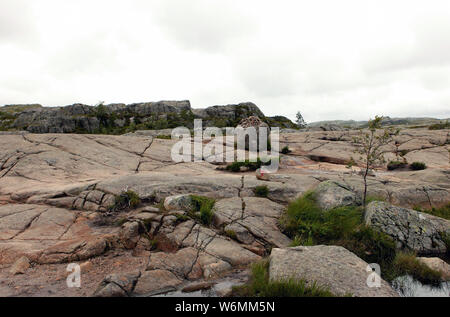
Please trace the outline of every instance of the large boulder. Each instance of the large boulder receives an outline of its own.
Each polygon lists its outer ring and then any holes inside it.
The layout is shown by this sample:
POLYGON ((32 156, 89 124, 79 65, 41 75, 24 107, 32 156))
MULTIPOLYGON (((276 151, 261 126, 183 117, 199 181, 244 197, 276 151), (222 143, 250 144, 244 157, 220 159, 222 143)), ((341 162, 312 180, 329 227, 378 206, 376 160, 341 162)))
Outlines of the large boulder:
POLYGON ((334 181, 325 181, 318 185, 315 191, 315 197, 318 204, 321 208, 325 210, 329 210, 334 208, 344 206, 357 205, 361 203, 360 197, 346 184, 342 182, 334 181))
POLYGON ((367 207, 364 218, 366 224, 380 230, 393 238, 397 242, 397 247, 410 249, 422 254, 434 254, 445 253, 447 249, 445 240, 445 236, 450 234, 450 221, 424 213, 409 209, 394 206, 384 202, 372 202, 367 207))
POLYGON ((342 247, 336 246, 313 246, 309 247, 301 246, 300 247, 280 249, 273 249, 270 258, 270 262, 269 275, 271 280, 284 280, 288 279, 305 280, 310 286, 313 282, 320 286, 328 288, 334 294, 340 296, 351 295, 357 297, 394 297, 398 294, 391 288, 389 284, 380 278, 380 287, 369 287, 367 282, 370 274, 374 274, 368 264, 351 252, 342 247))

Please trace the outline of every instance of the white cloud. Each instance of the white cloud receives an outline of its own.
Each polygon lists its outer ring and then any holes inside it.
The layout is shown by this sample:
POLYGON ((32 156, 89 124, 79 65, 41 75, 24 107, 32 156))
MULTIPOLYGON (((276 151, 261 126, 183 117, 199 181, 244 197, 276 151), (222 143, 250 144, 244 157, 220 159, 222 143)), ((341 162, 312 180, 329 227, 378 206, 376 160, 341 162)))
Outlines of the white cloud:
POLYGON ((74 2, 51 0, 3 0, 0 5, 0 104, 37 102, 51 106, 81 102, 93 104, 100 100, 126 103, 166 99, 190 99, 195 108, 253 100, 267 115, 284 115, 294 118, 296 111, 301 110, 308 121, 331 119, 365 119, 376 114, 396 116, 431 116, 450 117, 450 3, 446 0, 416 1, 366 1, 356 0, 280 1, 252 0, 242 1, 216 0, 92 1, 82 0, 74 2))

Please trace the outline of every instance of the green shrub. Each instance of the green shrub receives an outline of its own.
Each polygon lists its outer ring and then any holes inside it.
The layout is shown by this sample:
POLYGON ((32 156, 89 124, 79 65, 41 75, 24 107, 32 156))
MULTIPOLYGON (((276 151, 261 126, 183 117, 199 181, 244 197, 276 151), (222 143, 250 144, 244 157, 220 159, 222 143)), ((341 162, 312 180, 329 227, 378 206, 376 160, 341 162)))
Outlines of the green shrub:
POLYGON ((236 172, 240 172, 240 168, 242 167, 246 167, 251 171, 255 171, 263 166, 266 166, 271 164, 271 160, 267 161, 269 162, 264 162, 259 158, 254 162, 249 161, 251 160, 233 162, 225 168, 229 171, 236 172))
POLYGON ((6 112, 0 111, 0 120, 14 120, 15 118, 16 117, 12 114, 8 112, 6 112))
POLYGON ((285 231, 289 236, 293 237, 297 236, 301 241, 313 241, 316 243, 322 243, 337 239, 343 238, 347 236, 361 223, 362 213, 361 209, 357 207, 341 207, 328 211, 324 211, 317 206, 314 197, 314 193, 308 192, 303 196, 290 204, 287 209, 281 220, 282 225, 285 231))
POLYGON ((414 253, 406 252, 398 252, 393 262, 392 270, 391 275, 396 276, 409 275, 414 278, 425 284, 440 284, 442 276, 442 273, 434 270, 419 261, 414 253))
POLYGON ((190 217, 186 215, 182 214, 175 214, 175 216, 177 219, 177 223, 185 222, 186 221, 190 219, 190 217))
POLYGON ((266 185, 263 185, 255 187, 254 192, 256 196, 257 197, 261 197, 266 198, 268 196, 269 192, 269 190, 267 186, 266 185))
POLYGON ((235 231, 231 230, 226 230, 225 233, 227 236, 234 240, 237 240, 237 236, 235 231))
POLYGON ((113 205, 109 207, 110 211, 116 211, 128 209, 133 209, 139 206, 141 202, 139 195, 135 192, 131 190, 126 190, 128 191, 123 192, 119 195, 115 196, 115 201, 113 205))
POLYGON ((421 162, 413 162, 410 166, 411 169, 414 170, 425 170, 427 167, 425 163, 421 162))
POLYGON ((387 169, 391 171, 394 170, 406 167, 407 165, 407 163, 399 161, 390 161, 387 166, 387 169))
POLYGON ((395 243, 391 237, 373 228, 362 225, 355 229, 349 238, 337 241, 336 244, 344 247, 351 251, 364 260, 369 263, 378 263, 382 268, 382 275, 385 268, 390 266, 396 255, 396 250, 395 243))
POLYGON ((269 278, 269 261, 266 259, 252 265, 251 269, 252 269, 251 277, 248 283, 242 286, 234 287, 233 290, 233 295, 244 297, 332 297, 334 296, 327 288, 319 286, 315 283, 308 284, 303 280, 288 279, 283 281, 271 281, 269 278))
POLYGON ((284 154, 288 154, 292 152, 289 148, 289 146, 286 146, 282 148, 281 153, 284 154))
POLYGON ((199 212, 200 214, 197 218, 202 224, 206 225, 210 225, 212 221, 214 214, 213 207, 215 203, 215 200, 210 198, 206 197, 191 195, 191 199, 192 199, 194 205, 194 209, 190 212, 193 212, 196 217, 195 213, 199 212))
POLYGON ((445 122, 442 122, 435 124, 429 126, 429 130, 435 130, 450 129, 450 122, 448 120, 444 123, 445 122))

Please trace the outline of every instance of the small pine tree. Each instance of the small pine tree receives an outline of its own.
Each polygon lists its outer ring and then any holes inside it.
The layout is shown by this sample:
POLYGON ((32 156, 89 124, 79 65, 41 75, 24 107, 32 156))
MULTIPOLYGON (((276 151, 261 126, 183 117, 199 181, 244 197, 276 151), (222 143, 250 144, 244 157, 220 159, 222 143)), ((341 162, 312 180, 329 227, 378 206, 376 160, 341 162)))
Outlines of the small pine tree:
POLYGON ((301 128, 305 128, 307 124, 306 123, 300 111, 298 113, 297 111, 296 117, 296 121, 297 125, 301 128))
POLYGON ((400 131, 399 129, 395 130, 388 128, 381 130, 382 117, 376 116, 374 120, 369 120, 367 130, 361 130, 360 134, 353 138, 353 143, 357 148, 355 152, 361 155, 360 159, 364 164, 362 168, 362 176, 364 184, 363 199, 363 206, 366 207, 367 189, 367 178, 369 171, 375 167, 376 165, 385 163, 382 147, 393 141, 393 136, 398 134, 400 131))

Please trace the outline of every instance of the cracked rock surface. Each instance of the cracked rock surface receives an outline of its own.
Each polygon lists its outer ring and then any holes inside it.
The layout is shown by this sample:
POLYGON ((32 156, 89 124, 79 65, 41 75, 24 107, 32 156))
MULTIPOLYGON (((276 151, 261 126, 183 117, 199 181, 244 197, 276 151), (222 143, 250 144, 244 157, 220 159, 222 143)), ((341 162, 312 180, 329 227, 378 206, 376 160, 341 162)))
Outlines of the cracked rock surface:
MULTIPOLYGON (((270 254, 272 248, 287 248, 292 241, 280 230, 279 219, 289 202, 310 190, 319 189, 319 200, 325 208, 359 202, 362 184, 357 168, 349 169, 344 167, 353 155, 352 131, 286 133, 280 136, 280 149, 287 144, 293 153, 281 156, 279 172, 257 178, 254 172, 232 173, 218 169, 216 163, 207 161, 182 163, 173 163, 170 153, 175 141, 155 138, 150 134, 132 134, 124 136, 11 133, 0 135, 0 296, 148 296, 178 291, 194 283, 212 285, 208 294, 226 294, 215 290, 215 284, 228 279, 242 281, 242 276, 248 276, 248 265, 270 254), (191 195, 205 196, 215 200, 211 225, 203 224, 191 214, 189 200, 179 199, 191 195), (116 196, 127 190, 135 192, 142 202, 137 208, 112 211, 110 207, 115 204, 116 196), (68 288, 66 283, 68 263, 78 263, 81 269, 82 288, 68 288), (267 186, 267 197, 254 197, 257 186, 267 186)), ((418 206, 425 208, 440 207, 450 202, 450 170, 448 154, 448 132, 411 129, 401 131, 398 141, 409 162, 416 160, 424 161, 430 167, 422 172, 405 170, 390 172, 377 168, 369 179, 369 195, 385 198, 388 203, 399 207, 383 207, 384 213, 376 208, 367 221, 395 237, 402 244, 425 254, 443 251, 442 241, 438 239, 437 232, 448 230, 448 223, 424 214, 425 220, 410 208, 418 206)), ((395 159, 394 148, 386 147, 386 159, 395 159)), ((210 157, 218 157, 234 149, 226 148, 210 157)), ((335 253, 322 251, 323 258, 335 253)), ((348 263, 342 263, 344 269, 351 271, 348 263)))

